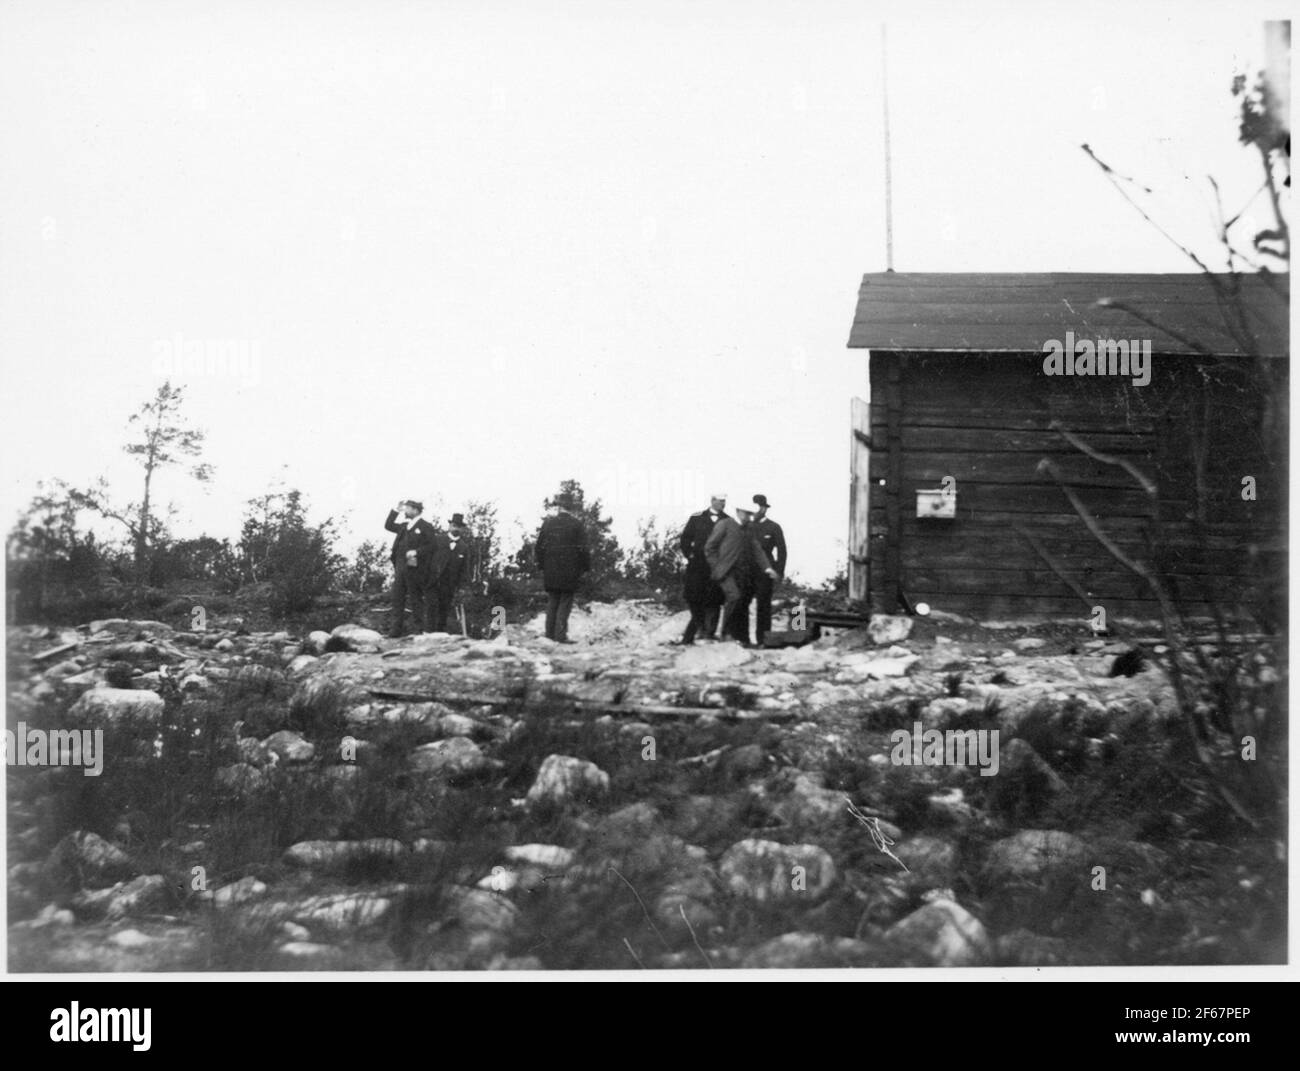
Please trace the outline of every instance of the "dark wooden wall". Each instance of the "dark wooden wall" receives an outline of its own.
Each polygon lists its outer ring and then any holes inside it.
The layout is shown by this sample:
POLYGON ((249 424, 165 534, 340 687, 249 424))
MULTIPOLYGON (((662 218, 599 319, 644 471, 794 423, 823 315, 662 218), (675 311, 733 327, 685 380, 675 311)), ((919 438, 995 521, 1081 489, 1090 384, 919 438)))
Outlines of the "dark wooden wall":
POLYGON ((1151 383, 1135 388, 1127 378, 1044 376, 1041 354, 983 356, 874 353, 870 357, 870 600, 874 610, 896 610, 900 591, 910 601, 986 619, 1007 616, 1088 618, 1092 605, 1102 605, 1110 616, 1157 618, 1157 606, 1146 586, 1097 543, 1051 476, 1038 470, 1040 459, 1051 458, 1086 508, 1125 554, 1164 570, 1188 610, 1204 614, 1212 599, 1233 612, 1261 599, 1261 563, 1286 551, 1279 535, 1286 494, 1284 458, 1269 462, 1259 436, 1259 398, 1241 389, 1243 364, 1215 362, 1210 373, 1196 357, 1153 355, 1151 383), (1050 428, 1057 419, 1097 451, 1124 458, 1155 480, 1161 490, 1154 502, 1124 469, 1088 457, 1050 428), (916 490, 940 487, 945 476, 956 478, 956 520, 918 519, 916 490), (1256 476, 1256 502, 1241 499, 1241 477, 1256 476))

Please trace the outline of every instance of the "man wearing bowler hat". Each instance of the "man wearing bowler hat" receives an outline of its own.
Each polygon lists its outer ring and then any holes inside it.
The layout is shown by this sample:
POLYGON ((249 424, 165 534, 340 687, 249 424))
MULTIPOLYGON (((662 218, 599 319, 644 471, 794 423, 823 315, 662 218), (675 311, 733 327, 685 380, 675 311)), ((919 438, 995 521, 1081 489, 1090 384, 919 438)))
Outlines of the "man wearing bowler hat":
POLYGON ((468 531, 462 514, 454 513, 450 521, 447 532, 435 531, 432 544, 431 563, 427 576, 424 595, 426 612, 425 627, 428 632, 446 632, 448 615, 457 589, 465 578, 469 552, 468 531))
POLYGON ((389 626, 389 637, 398 638, 405 634, 404 621, 408 597, 411 605, 415 632, 421 628, 424 620, 422 601, 433 549, 434 528, 421 516, 423 505, 415 500, 402 500, 388 515, 385 525, 386 530, 396 533, 391 554, 395 571, 392 592, 392 619, 389 626))
MULTIPOLYGON (((787 557, 786 544, 781 526, 767 517, 769 502, 764 494, 755 494, 752 500, 758 508, 753 525, 757 541, 777 575, 777 579, 784 579, 787 557)), ((772 610, 772 601, 776 580, 765 573, 759 573, 755 579, 756 640, 761 644, 765 635, 771 630, 772 610)))

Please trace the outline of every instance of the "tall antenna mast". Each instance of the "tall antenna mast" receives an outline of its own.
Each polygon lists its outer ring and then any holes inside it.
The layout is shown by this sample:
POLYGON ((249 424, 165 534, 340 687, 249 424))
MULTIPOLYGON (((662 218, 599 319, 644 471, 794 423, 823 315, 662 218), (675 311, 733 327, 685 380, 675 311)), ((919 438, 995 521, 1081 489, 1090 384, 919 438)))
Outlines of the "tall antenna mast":
POLYGON ((887 271, 893 272, 892 203, 892 179, 890 129, 887 65, 887 24, 881 23, 881 48, 883 100, 884 134, 886 233, 886 253, 887 271))

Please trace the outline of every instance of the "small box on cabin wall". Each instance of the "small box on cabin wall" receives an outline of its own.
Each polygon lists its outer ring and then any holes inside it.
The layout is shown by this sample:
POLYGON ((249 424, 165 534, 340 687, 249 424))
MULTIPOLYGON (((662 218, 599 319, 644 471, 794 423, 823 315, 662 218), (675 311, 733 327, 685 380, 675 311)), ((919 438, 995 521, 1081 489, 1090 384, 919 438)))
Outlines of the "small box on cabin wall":
POLYGON ((917 489, 917 517, 935 519, 956 519, 956 492, 954 488, 917 489))

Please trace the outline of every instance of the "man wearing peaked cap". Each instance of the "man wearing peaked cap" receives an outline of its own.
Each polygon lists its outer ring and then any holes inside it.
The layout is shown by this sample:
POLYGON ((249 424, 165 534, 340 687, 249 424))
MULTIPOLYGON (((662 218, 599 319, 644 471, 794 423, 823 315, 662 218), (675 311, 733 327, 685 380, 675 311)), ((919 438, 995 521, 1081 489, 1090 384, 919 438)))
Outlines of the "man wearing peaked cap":
POLYGON ((761 644, 765 635, 771 630, 772 610, 772 600, 776 582, 785 576, 787 557, 786 543, 781 526, 767 517, 769 502, 764 494, 755 494, 752 500, 758 508, 753 526, 758 543, 778 576, 774 579, 765 573, 759 573, 755 580, 756 640, 761 644))

